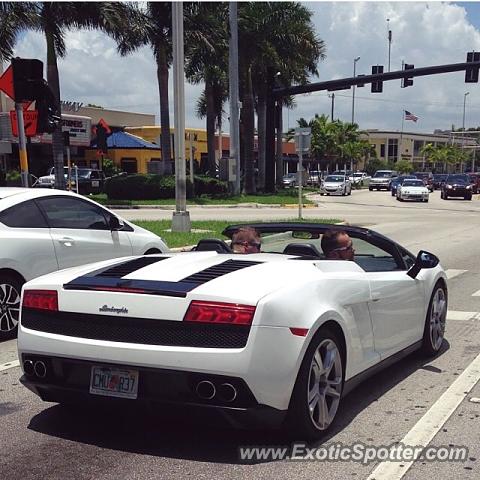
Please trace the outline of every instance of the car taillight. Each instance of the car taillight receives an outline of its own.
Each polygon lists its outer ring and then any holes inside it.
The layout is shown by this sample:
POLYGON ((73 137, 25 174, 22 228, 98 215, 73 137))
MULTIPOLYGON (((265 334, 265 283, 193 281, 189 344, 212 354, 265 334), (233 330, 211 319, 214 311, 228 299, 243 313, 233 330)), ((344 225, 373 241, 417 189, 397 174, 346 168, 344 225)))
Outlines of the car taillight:
POLYGON ((56 290, 26 290, 24 291, 22 307, 27 308, 46 310, 54 311, 58 311, 58 295, 56 290))
POLYGON ((192 301, 184 317, 184 321, 188 321, 206 323, 217 323, 243 325, 251 325, 255 311, 255 306, 201 301, 192 301))

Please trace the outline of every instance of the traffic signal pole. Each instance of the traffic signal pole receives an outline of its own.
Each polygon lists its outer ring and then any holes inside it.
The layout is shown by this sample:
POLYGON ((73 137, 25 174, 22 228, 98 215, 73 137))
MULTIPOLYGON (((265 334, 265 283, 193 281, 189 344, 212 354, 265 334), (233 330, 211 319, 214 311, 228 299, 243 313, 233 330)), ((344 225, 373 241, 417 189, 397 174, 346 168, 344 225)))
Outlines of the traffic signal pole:
POLYGON ((22 185, 24 187, 29 187, 28 156, 27 158, 26 138, 24 124, 23 111, 23 107, 22 103, 16 102, 15 104, 15 108, 17 119, 18 132, 19 140, 19 156, 21 173, 22 185))

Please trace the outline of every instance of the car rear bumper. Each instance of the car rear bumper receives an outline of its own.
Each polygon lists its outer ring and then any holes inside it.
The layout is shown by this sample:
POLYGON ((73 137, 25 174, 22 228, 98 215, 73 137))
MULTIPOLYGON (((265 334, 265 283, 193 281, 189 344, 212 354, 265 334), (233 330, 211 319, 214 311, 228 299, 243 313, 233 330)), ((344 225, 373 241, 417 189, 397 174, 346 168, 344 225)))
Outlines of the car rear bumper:
POLYGON ((257 403, 281 410, 287 410, 305 346, 305 337, 295 336, 288 328, 263 326, 251 327, 246 345, 240 348, 214 348, 134 343, 67 336, 29 329, 20 324, 18 338, 19 359, 25 356, 44 356, 50 358, 61 358, 70 362, 88 362, 103 365, 129 366, 135 369, 150 369, 168 371, 187 372, 191 375, 216 376, 234 378, 245 383, 257 403))
MULTIPOLYGON (((128 399, 91 394, 89 390, 91 369, 100 363, 65 358, 26 354, 22 356, 22 363, 27 360, 35 362, 41 361, 47 366, 45 378, 39 378, 35 373, 25 374, 20 378, 21 383, 44 401, 87 406, 101 406, 127 408, 132 407, 144 410, 146 407, 156 412, 160 407, 163 412, 170 410, 195 409, 201 412, 209 411, 224 418, 233 426, 250 427, 261 425, 273 428, 281 426, 288 410, 282 410, 258 403, 250 389, 241 378, 203 374, 193 372, 158 369, 132 366, 125 366, 139 371, 138 398, 128 399), (210 399, 200 397, 197 391, 197 385, 203 381, 211 382, 215 387, 215 395, 210 399), (223 386, 228 385, 228 390, 223 386)), ((100 365, 114 367, 119 365, 105 364, 100 365)))

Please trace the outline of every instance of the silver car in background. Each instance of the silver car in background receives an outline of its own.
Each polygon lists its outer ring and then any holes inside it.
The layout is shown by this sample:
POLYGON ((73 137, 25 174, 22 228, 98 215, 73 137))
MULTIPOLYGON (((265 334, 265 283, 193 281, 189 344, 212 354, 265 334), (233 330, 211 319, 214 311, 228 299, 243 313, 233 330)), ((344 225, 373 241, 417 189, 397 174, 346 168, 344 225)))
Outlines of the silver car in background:
POLYGON ((346 175, 329 175, 323 179, 320 188, 320 195, 341 194, 339 195, 351 195, 352 185, 349 179, 346 175))

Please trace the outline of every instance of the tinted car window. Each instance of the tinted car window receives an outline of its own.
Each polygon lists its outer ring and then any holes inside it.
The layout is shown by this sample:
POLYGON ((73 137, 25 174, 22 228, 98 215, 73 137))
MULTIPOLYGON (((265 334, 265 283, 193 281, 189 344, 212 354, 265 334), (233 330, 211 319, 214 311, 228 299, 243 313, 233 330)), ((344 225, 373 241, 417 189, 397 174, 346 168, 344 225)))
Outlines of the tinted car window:
POLYGON ((45 218, 33 200, 29 200, 11 207, 1 212, 0 213, 0 222, 9 227, 16 228, 48 228, 45 218))
POLYGON ((71 198, 58 196, 58 197, 43 198, 38 200, 46 215, 51 228, 80 229, 111 230, 102 211, 99 207, 75 198, 71 198))
POLYGON ((401 270, 404 268, 391 253, 362 239, 356 238, 352 238, 353 246, 355 250, 355 262, 363 269, 367 272, 376 272, 401 270))

